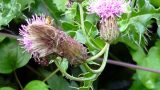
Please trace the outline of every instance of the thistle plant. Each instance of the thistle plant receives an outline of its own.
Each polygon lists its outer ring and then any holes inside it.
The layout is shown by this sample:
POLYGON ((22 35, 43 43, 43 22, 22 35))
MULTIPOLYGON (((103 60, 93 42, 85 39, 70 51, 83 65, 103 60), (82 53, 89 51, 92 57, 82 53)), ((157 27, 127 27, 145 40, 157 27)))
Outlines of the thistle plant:
POLYGON ((159 76, 160 74, 160 5, 155 5, 155 3, 159 4, 160 0, 0 0, 0 90, 74 90, 109 90, 107 89, 116 90, 156 90, 160 88, 159 84, 160 82, 159 76), (115 66, 124 67, 122 68, 111 68, 115 66), (30 60, 35 60, 35 64, 30 60), (22 26, 20 22, 24 22, 22 26), (32 15, 31 17, 26 17, 32 15), (17 32, 18 29, 19 35, 17 32), (118 86, 119 84, 123 85, 118 86))
MULTIPOLYGON (((122 0, 94 0, 89 2, 89 6, 87 8, 90 13, 90 14, 95 13, 100 17, 100 28, 99 33, 100 31, 100 37, 104 39, 106 41, 104 46, 100 51, 100 52, 95 55, 88 57, 87 47, 85 47, 80 43, 72 38, 64 32, 61 30, 52 26, 52 22, 51 22, 50 18, 47 17, 43 15, 39 16, 35 15, 33 15, 31 19, 27 19, 27 25, 22 25, 22 27, 20 30, 20 35, 22 36, 19 40, 21 44, 26 50, 28 52, 32 55, 36 62, 40 63, 38 64, 48 65, 50 60, 48 59, 53 59, 55 64, 56 65, 58 69, 55 71, 60 70, 62 74, 68 78, 68 79, 78 81, 83 81, 85 84, 85 81, 94 81, 101 74, 105 67, 107 62, 109 47, 110 43, 118 37, 119 33, 118 26, 116 20, 117 17, 120 17, 121 14, 125 12, 127 7, 128 3, 122 0), (67 59, 71 65, 78 65, 83 66, 86 71, 80 74, 81 77, 75 77, 67 73, 66 71, 61 64, 63 62, 63 58, 67 59), (102 56, 104 57, 102 62, 100 66, 97 70, 91 68, 89 64, 90 63, 92 62, 97 63, 93 61, 95 60, 102 56), (90 73, 90 77, 86 77, 85 75, 86 73, 90 73), (51 58, 47 58, 51 56, 53 57, 51 58)), ((81 28, 83 33, 87 39, 87 41, 89 37, 86 33, 86 30, 84 26, 83 15, 83 9, 81 5, 82 4, 79 4, 81 24, 80 27, 81 28)), ((43 81, 45 81, 49 78, 47 77, 48 78, 43 81)), ((92 87, 90 85, 88 88, 92 87)))

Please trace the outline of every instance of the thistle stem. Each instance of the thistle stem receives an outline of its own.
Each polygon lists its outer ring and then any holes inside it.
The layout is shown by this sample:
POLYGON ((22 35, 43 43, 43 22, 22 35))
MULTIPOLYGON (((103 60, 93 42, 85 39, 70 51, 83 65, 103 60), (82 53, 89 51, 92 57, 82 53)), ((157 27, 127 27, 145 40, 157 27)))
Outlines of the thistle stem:
MULTIPOLYGON (((135 3, 136 5, 136 0, 132 0, 131 3, 131 8, 132 12, 134 9, 135 3)), ((131 13, 129 13, 128 16, 128 22, 131 16, 131 13)), ((129 0, 129 1, 130 1, 131 0, 129 0)))
POLYGON ((108 50, 109 45, 110 44, 106 43, 102 50, 97 54, 96 55, 91 57, 86 60, 86 62, 89 62, 94 60, 98 58, 102 55, 103 55, 106 50, 107 48, 108 50))
POLYGON ((81 28, 84 35, 87 36, 85 29, 84 20, 84 18, 83 13, 84 15, 83 9, 81 5, 82 4, 79 4, 80 12, 81 25, 81 28))
POLYGON ((14 35, 6 33, 0 32, 0 35, 5 36, 11 38, 17 39, 21 37, 17 35, 14 35))
POLYGON ((85 64, 84 62, 84 65, 88 71, 89 71, 96 74, 97 73, 101 73, 104 69, 106 65, 108 57, 109 45, 107 42, 106 44, 105 47, 106 45, 104 57, 101 65, 99 69, 95 70, 91 69, 86 62, 85 64))
POLYGON ((41 74, 42 73, 40 73, 34 69, 34 68, 29 65, 26 65, 26 69, 27 68, 38 76, 42 78, 44 78, 43 74, 42 76, 41 74))
POLYGON ((22 85, 17 75, 16 71, 14 71, 14 75, 17 82, 21 89, 22 90, 24 90, 22 85))
POLYGON ((63 75, 67 77, 65 78, 71 79, 69 80, 80 81, 93 80, 97 77, 97 76, 98 75, 94 74, 90 77, 85 78, 83 77, 78 77, 80 78, 72 76, 65 71, 59 64, 57 60, 55 60, 55 63, 57 67, 58 67, 62 74, 65 74, 63 75))
POLYGON ((88 35, 86 33, 84 22, 84 18, 83 13, 84 15, 83 9, 81 5, 82 4, 79 4, 80 12, 80 16, 81 22, 80 20, 81 24, 81 27, 83 35, 85 36, 88 44, 93 48, 97 50, 98 50, 100 49, 96 47, 89 39, 88 35))
MULTIPOLYGON (((135 69, 138 70, 142 70, 146 71, 160 74, 160 70, 152 69, 153 68, 148 68, 141 66, 132 64, 126 63, 119 61, 112 60, 108 60, 108 62, 106 63, 111 64, 124 67, 129 68, 135 69)), ((101 60, 102 60, 102 59, 101 58, 101 60)))
POLYGON ((60 70, 58 68, 54 71, 43 80, 43 82, 45 82, 54 75, 60 70))

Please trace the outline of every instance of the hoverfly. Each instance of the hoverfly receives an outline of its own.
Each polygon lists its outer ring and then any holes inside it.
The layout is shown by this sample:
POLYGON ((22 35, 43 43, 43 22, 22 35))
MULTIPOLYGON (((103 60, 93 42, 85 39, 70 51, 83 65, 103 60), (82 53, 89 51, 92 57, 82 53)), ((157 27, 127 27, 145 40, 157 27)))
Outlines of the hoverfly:
POLYGON ((51 17, 50 16, 46 16, 45 18, 45 22, 46 24, 51 26, 52 24, 53 26, 53 21, 51 17))

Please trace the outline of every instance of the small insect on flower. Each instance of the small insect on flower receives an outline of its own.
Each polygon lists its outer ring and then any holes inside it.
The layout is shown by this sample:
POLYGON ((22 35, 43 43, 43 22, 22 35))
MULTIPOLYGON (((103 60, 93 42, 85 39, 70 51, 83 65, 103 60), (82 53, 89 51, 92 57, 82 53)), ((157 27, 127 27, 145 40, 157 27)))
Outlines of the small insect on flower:
POLYGON ((53 25, 53 21, 51 17, 50 16, 46 16, 45 19, 46 24, 49 25, 53 25))
POLYGON ((87 51, 85 47, 81 44, 73 39, 62 31, 52 26, 52 21, 50 17, 42 15, 41 16, 33 15, 31 19, 27 19, 27 25, 22 25, 22 27, 20 30, 20 35, 23 37, 19 39, 19 40, 21 44, 26 50, 34 56, 32 57, 36 59, 34 60, 40 64, 44 64, 49 63, 47 60, 50 55, 54 54, 53 56, 57 55, 68 59, 71 64, 79 64, 86 59, 87 53, 87 51))

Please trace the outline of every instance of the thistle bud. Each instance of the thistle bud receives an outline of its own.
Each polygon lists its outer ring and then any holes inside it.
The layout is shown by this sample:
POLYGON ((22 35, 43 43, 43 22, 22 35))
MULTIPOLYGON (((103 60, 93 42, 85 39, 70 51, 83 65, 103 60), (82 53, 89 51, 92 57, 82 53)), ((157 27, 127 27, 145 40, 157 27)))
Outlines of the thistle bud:
POLYGON ((37 62, 40 64, 45 64, 48 62, 47 57, 48 56, 53 54, 54 55, 60 56, 68 59, 71 65, 72 63, 73 65, 82 63, 87 57, 87 49, 81 44, 73 39, 62 31, 52 26, 51 25, 50 18, 48 22, 48 17, 46 20, 45 16, 39 16, 39 17, 36 15, 31 18, 33 19, 28 19, 27 22, 29 24, 25 25, 22 25, 22 29, 20 29, 20 34, 22 37, 23 38, 19 39, 20 43, 23 45, 26 50, 27 51, 32 54, 36 61, 37 62))
POLYGON ((89 3, 87 9, 89 12, 90 13, 95 13, 101 18, 100 23, 101 21, 100 26, 100 36, 105 40, 110 43, 118 37, 119 33, 118 27, 116 22, 116 18, 119 17, 120 17, 121 14, 128 12, 128 10, 127 10, 129 6, 129 1, 127 2, 124 0, 89 0, 89 3))
POLYGON ((114 40, 119 36, 119 32, 117 23, 115 17, 110 17, 100 23, 100 34, 101 38, 102 38, 106 41, 110 43, 114 40))

